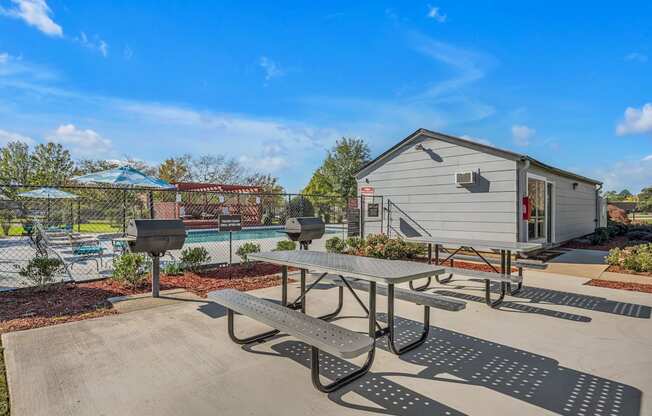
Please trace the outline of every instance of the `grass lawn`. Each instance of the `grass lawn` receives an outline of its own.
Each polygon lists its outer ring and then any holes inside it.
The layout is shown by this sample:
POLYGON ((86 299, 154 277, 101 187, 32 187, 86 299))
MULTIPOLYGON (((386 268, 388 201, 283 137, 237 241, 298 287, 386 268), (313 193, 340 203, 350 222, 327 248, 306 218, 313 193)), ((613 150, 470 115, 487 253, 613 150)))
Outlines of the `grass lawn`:
POLYGON ((6 377, 6 373, 4 361, 4 355, 1 340, 0 341, 0 416, 10 416, 8 388, 6 377))
MULTIPOLYGON (((114 233, 122 231, 122 227, 113 225, 109 223, 103 222, 90 222, 79 225, 75 224, 74 227, 74 232, 89 233, 114 233)), ((22 225, 12 225, 9 231, 9 236, 22 236, 24 232, 22 225)), ((1 230, 0 235, 4 235, 1 230)))

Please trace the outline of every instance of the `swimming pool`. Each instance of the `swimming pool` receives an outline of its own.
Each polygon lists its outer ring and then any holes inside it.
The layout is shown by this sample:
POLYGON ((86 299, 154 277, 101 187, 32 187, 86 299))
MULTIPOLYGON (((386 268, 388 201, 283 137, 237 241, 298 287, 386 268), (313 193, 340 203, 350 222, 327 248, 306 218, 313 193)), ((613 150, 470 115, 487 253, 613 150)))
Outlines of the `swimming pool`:
MULTIPOLYGON (((254 240, 261 239, 282 238, 286 236, 282 233, 278 232, 284 230, 284 227, 272 227, 274 228, 252 229, 244 229, 238 232, 233 232, 232 236, 233 240, 254 240)), ((203 230, 199 231, 189 231, 187 234, 186 243, 220 242, 221 241, 229 241, 229 232, 220 232, 216 230, 203 230)), ((343 231, 340 229, 326 228, 325 234, 333 234, 343 231)))

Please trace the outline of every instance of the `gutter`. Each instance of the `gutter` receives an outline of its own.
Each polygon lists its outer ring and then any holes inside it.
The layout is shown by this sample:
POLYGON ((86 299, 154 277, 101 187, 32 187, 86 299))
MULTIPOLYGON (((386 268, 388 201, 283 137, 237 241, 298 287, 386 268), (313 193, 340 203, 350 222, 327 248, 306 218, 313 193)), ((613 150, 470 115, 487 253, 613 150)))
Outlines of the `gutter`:
MULTIPOLYGON (((603 187, 603 183, 599 183, 597 187, 595 193, 596 191, 596 214, 595 223, 596 227, 594 228, 598 228, 601 213, 600 210, 599 197, 600 199, 600 193, 603 187)), ((607 225, 606 223, 605 226, 607 225)))

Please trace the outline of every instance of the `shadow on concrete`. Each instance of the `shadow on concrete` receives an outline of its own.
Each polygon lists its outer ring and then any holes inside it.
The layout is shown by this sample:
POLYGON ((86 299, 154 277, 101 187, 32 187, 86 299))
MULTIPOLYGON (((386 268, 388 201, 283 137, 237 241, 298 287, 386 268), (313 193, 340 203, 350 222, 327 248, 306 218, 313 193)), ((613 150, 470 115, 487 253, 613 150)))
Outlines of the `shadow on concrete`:
MULTIPOLYGON (((500 305, 499 309, 508 308, 511 310, 526 313, 537 314, 550 317, 578 322, 582 322, 586 323, 591 322, 591 318, 586 316, 574 314, 537 307, 536 307, 521 303, 508 301, 503 301, 500 305)), ((446 290, 436 290, 434 293, 445 296, 470 301, 485 303, 485 298, 478 296, 446 290)))
MULTIPOLYGON (((423 368, 417 374, 373 372, 329 395, 330 399, 347 408, 379 414, 402 415, 418 415, 433 414, 462 415, 463 413, 435 400, 436 392, 430 397, 405 387, 394 380, 402 377, 483 387, 557 414, 586 416, 590 415, 637 416, 640 412, 642 392, 634 387, 562 366, 554 359, 460 333, 432 326, 429 339, 420 347, 399 357, 392 357, 423 368), (349 392, 357 393, 375 406, 370 406, 349 402, 346 397, 349 392)), ((298 341, 283 341, 270 347, 278 355, 292 359, 306 367, 310 367, 310 346, 298 341)), ((358 368, 349 362, 327 354, 321 354, 321 372, 324 377, 333 380, 358 368)), ((397 342, 412 340, 421 334, 421 322, 396 317, 397 342)), ((386 350, 386 340, 380 339, 377 346, 386 350)), ((387 315, 380 313, 377 318, 384 321, 387 315)))
MULTIPOLYGON (((529 286, 524 286, 521 292, 513 296, 522 299, 526 299, 535 304, 540 303, 574 307, 589 310, 636 318, 650 319, 652 315, 652 309, 650 306, 609 300, 606 298, 561 291, 529 286)), ((497 293, 500 289, 499 283, 495 283, 491 285, 491 291, 497 293)), ((481 282, 481 280, 473 279, 475 281, 481 282)))

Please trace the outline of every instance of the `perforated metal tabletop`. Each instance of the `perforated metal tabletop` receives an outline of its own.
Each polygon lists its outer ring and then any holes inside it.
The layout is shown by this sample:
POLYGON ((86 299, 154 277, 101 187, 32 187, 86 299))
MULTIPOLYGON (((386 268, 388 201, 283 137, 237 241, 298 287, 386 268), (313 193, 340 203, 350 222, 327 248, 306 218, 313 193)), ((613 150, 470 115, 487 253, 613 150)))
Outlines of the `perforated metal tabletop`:
POLYGON ((249 255, 249 259, 319 272, 324 272, 388 284, 395 284, 432 276, 444 273, 444 267, 410 261, 388 260, 340 254, 309 251, 279 251, 258 253, 249 255))
POLYGON ((484 240, 462 239, 448 238, 432 236, 433 237, 423 236, 421 237, 404 237, 405 240, 410 242, 428 244, 436 244, 444 246, 465 247, 472 247, 478 249, 504 250, 516 253, 526 253, 540 249, 544 246, 540 243, 522 242, 511 242, 484 240))

